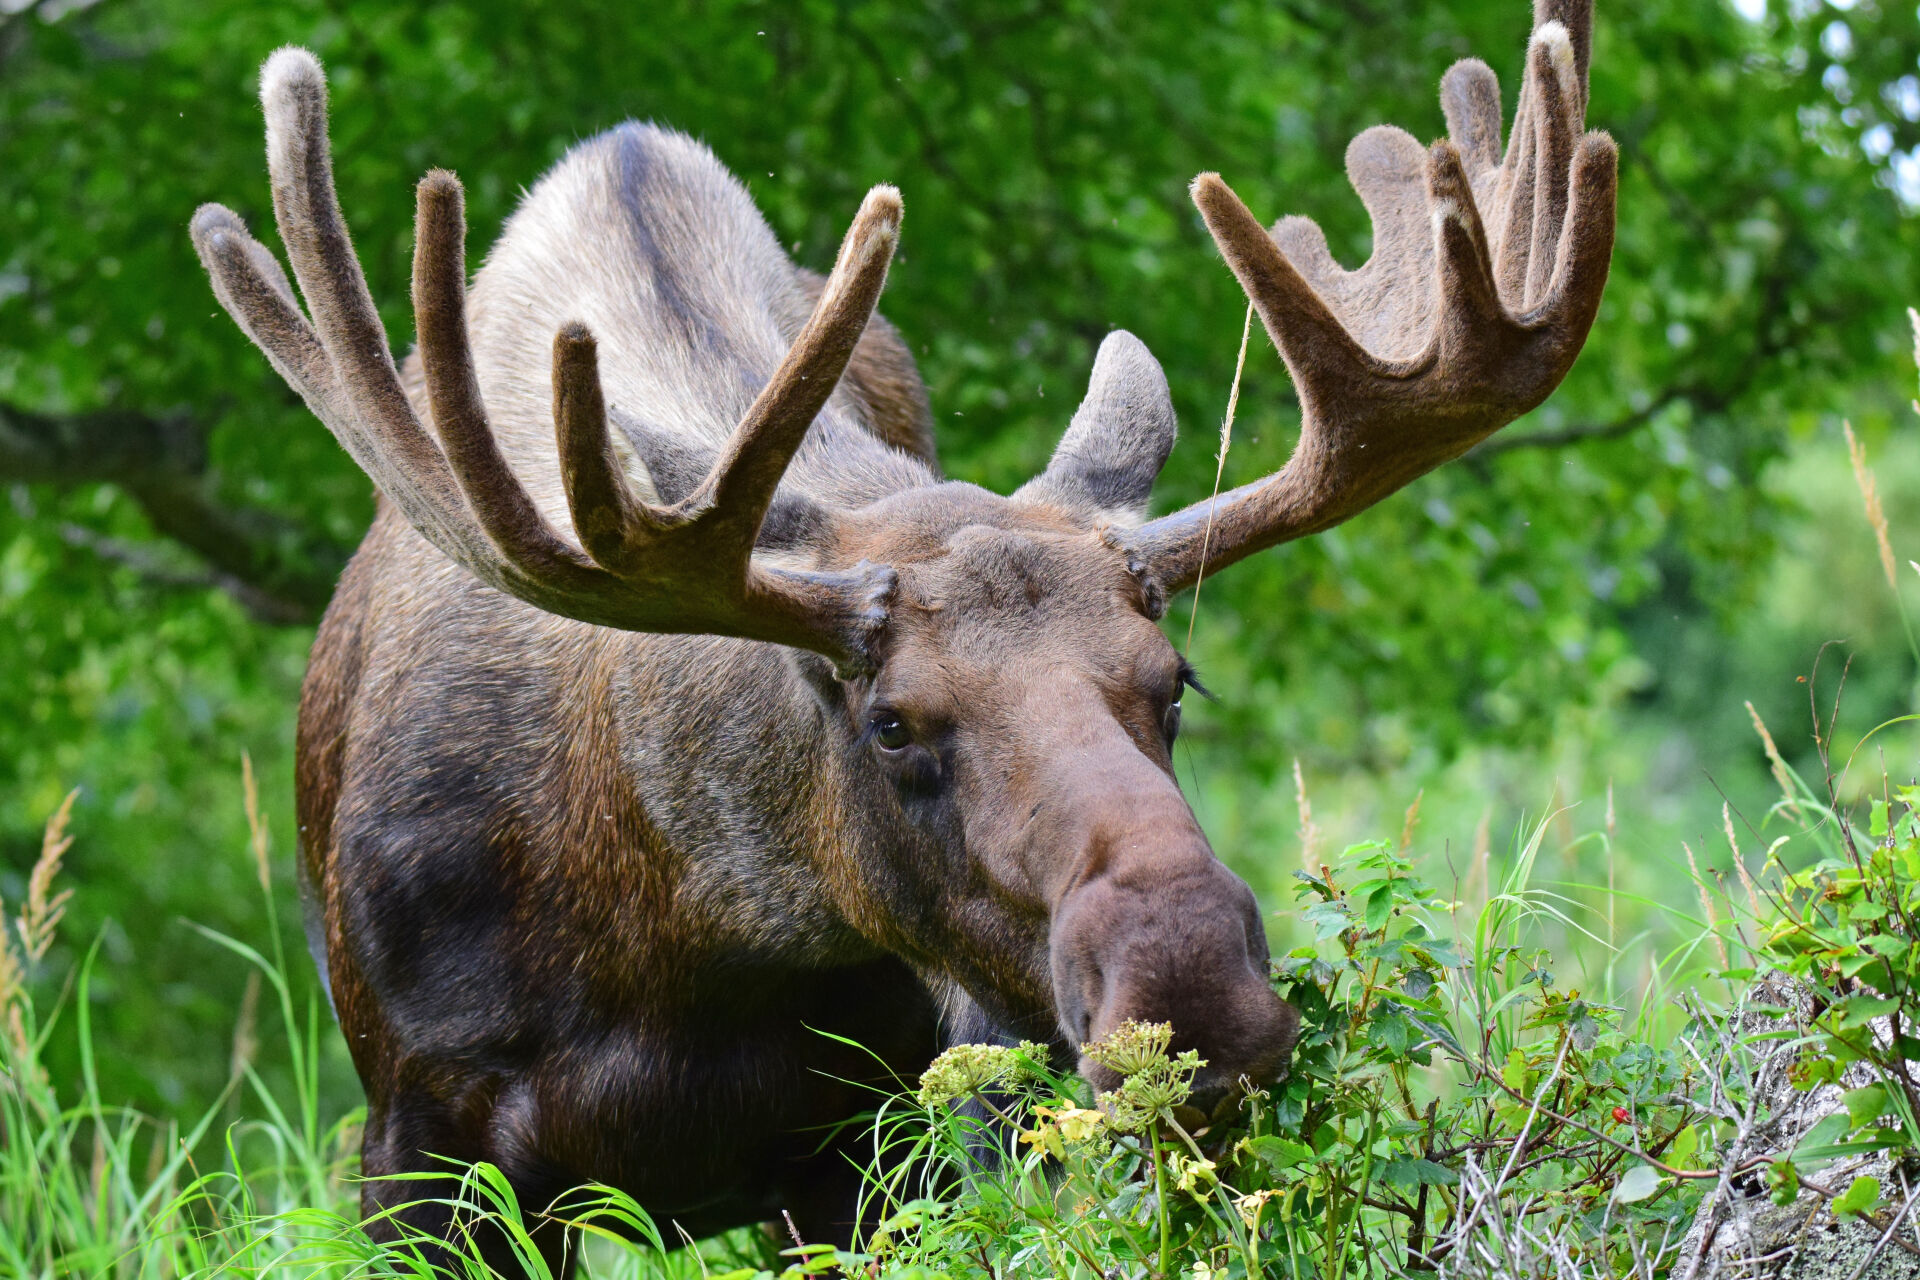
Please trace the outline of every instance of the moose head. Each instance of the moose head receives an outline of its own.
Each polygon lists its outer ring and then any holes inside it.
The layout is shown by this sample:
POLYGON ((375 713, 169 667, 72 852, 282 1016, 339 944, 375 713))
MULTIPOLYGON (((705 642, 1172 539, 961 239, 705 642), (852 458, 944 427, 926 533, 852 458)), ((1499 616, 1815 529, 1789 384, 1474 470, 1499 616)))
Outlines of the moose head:
MULTIPOLYGON (((402 378, 353 251, 331 181, 324 79, 310 55, 285 49, 268 63, 263 84, 275 212, 311 322, 275 260, 224 207, 202 207, 192 233, 221 301, 415 531, 475 579, 557 620, 533 647, 551 655, 618 633, 723 637, 784 647, 792 686, 738 675, 755 645, 644 650, 681 676, 644 708, 683 726, 674 742, 748 782, 728 798, 783 832, 803 813, 805 837, 761 837, 746 824, 667 833, 689 856, 734 856, 757 839, 791 853, 765 891, 823 904, 853 943, 904 959, 943 999, 971 998, 1002 1027, 1080 1047, 1128 1019, 1166 1022, 1209 1062, 1200 1097, 1284 1071, 1298 1019, 1270 990, 1263 923, 1248 887, 1218 861, 1176 784, 1170 753, 1193 672, 1157 624, 1168 597, 1254 552, 1334 526, 1467 449, 1546 398, 1573 363, 1598 309, 1611 253, 1616 160, 1611 139, 1583 131, 1591 17, 1583 0, 1541 0, 1514 127, 1503 151, 1498 88, 1484 63, 1457 63, 1441 87, 1450 136, 1425 148, 1398 128, 1370 128, 1349 147, 1346 165, 1376 228, 1373 256, 1356 271, 1338 266, 1314 222, 1288 217, 1268 231, 1214 173, 1192 183, 1195 205, 1290 371, 1303 410, 1299 445, 1278 473, 1171 514, 1151 515, 1151 487, 1174 442, 1174 415, 1162 370, 1138 339, 1116 331, 1100 347, 1087 393, 1045 473, 1007 497, 941 479, 930 461, 877 439, 885 378, 841 385, 849 366, 893 369, 903 403, 917 394, 903 349, 870 321, 901 229, 902 201, 890 186, 867 195, 813 304, 762 225, 701 244, 701 219, 660 202, 710 200, 732 219, 746 198, 695 145, 671 135, 616 133, 584 145, 529 197, 467 299, 462 186, 438 170, 419 183, 413 285, 418 371, 402 378), (734 368, 663 421, 659 386, 697 387, 715 346, 671 348, 663 333, 722 332, 734 368), (605 223, 651 220, 644 263, 617 260, 605 223), (550 356, 508 358, 502 334, 549 321, 550 356), (624 319, 638 300, 674 314, 653 331, 624 319), (740 764, 754 753, 803 761, 804 769, 740 764), (552 431, 543 456, 526 448, 530 426, 552 431)), ((635 750, 608 761, 643 802, 661 787, 635 750)), ((763 929, 765 949, 805 951, 763 929)))

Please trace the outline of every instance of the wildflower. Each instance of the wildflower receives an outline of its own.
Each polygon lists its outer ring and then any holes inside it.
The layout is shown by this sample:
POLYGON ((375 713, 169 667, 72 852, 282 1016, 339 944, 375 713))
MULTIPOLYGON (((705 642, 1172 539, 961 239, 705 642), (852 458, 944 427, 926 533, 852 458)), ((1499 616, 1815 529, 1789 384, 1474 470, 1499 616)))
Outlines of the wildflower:
POLYGON ((1044 1150, 1057 1159, 1065 1159, 1067 1146, 1080 1146, 1104 1137, 1106 1116, 1099 1111, 1069 1105, 1058 1109, 1042 1106, 1034 1109, 1042 1121, 1033 1129, 1020 1133, 1020 1141, 1044 1150))
MULTIPOLYGON (((1077 1143, 1088 1141, 1099 1134, 1105 1123, 1106 1117, 1099 1110, 1069 1106, 1060 1110, 1053 1118, 1062 1135, 1068 1142, 1077 1143)), ((1044 1114, 1048 1109, 1042 1108, 1044 1114)))
POLYGON ((1234 1201, 1235 1207, 1248 1231, 1255 1229, 1260 1211, 1267 1202, 1281 1194, 1277 1189, 1264 1189, 1236 1197, 1234 1201))
POLYGON ((918 1099, 923 1106, 934 1107, 965 1097, 1010 1075, 1018 1065, 1015 1051, 1003 1046, 980 1044, 965 1044, 952 1047, 940 1054, 922 1074, 918 1099))
POLYGON ((1021 1131, 1019 1138, 1021 1142, 1035 1147, 1060 1160, 1065 1158, 1064 1144, 1058 1126, 1049 1122, 1043 1122, 1033 1129, 1021 1131))
POLYGON ((1198 1196, 1218 1181, 1215 1162, 1204 1158, 1188 1158, 1176 1154, 1171 1161, 1177 1189, 1188 1194, 1198 1196))
POLYGON ((1095 1062, 1126 1077, 1146 1071, 1164 1060, 1171 1042, 1172 1030, 1170 1023, 1142 1023, 1129 1018, 1100 1039, 1083 1046, 1083 1052, 1095 1062))
POLYGON ((1191 1093, 1192 1075, 1205 1063, 1194 1051, 1187 1051, 1170 1060, 1163 1057, 1145 1069, 1127 1077, 1115 1091, 1100 1095, 1100 1102, 1107 1112, 1113 1127, 1124 1132, 1138 1131, 1146 1128, 1185 1102, 1191 1093))

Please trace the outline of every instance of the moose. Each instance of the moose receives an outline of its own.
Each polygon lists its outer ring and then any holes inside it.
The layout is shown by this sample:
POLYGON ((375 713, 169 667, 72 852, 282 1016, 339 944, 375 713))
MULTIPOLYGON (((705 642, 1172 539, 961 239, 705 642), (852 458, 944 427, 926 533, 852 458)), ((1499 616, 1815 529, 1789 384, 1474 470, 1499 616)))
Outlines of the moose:
MULTIPOLYGON (((577 145, 529 191, 468 288, 462 185, 438 169, 419 182, 412 292, 418 348, 396 364, 332 186, 325 77, 304 49, 273 53, 261 81, 274 214, 299 290, 231 210, 202 206, 191 233, 220 302, 379 489, 379 510, 319 629, 299 709, 296 803, 313 947, 367 1097, 363 1206, 377 1233, 448 1238, 458 1227, 410 1175, 490 1160, 530 1209, 587 1180, 615 1186, 692 1237, 785 1214, 808 1240, 845 1240, 858 1230, 865 1084, 912 1078, 947 1044, 1025 1036, 1071 1055, 1127 1019, 1165 1023, 1205 1060, 1194 1098, 1204 1108, 1286 1072, 1299 1018, 1271 989, 1263 918, 1248 887, 1219 862, 1176 783, 1170 755, 1192 671, 1158 625, 1169 597, 1231 563, 1350 518, 1543 402, 1574 362, 1598 310, 1612 249, 1617 153, 1608 135, 1584 130, 1592 0, 1537 0, 1522 89, 1505 146, 1499 85, 1484 62, 1457 62, 1440 87, 1449 136, 1427 147, 1385 125, 1357 135, 1346 166, 1376 228, 1371 258, 1347 271, 1307 218, 1263 226, 1216 173, 1192 182, 1197 211, 1289 369, 1303 415, 1296 451, 1279 472, 1171 514, 1150 515, 1150 490, 1176 436, 1167 381, 1140 340, 1116 330, 1099 346, 1086 391, 1045 471, 1007 497, 941 477, 926 392, 905 343, 875 312, 902 224, 900 194, 873 187, 824 279, 792 264, 742 186, 702 144, 664 128, 630 122, 577 145)), ((565 1230, 534 1233, 556 1269, 570 1256, 565 1230)), ((519 1270, 503 1240, 490 1241, 490 1265, 519 1270)))

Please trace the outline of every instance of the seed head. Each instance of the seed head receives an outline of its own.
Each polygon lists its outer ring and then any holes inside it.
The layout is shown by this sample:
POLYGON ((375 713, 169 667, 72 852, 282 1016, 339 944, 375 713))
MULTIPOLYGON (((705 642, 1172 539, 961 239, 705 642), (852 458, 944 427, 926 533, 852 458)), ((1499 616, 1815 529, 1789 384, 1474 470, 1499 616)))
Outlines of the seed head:
POLYGON ((1003 1046, 983 1044, 965 1044, 952 1047, 940 1054, 922 1074, 918 1099, 923 1106, 934 1107, 965 1097, 1006 1077, 1018 1067, 1016 1051, 1003 1046))
POLYGON ((1164 1062, 1171 1042, 1172 1030, 1170 1023, 1142 1023, 1128 1018, 1099 1040, 1083 1046, 1083 1053, 1093 1061, 1123 1076, 1131 1076, 1147 1071, 1164 1062))

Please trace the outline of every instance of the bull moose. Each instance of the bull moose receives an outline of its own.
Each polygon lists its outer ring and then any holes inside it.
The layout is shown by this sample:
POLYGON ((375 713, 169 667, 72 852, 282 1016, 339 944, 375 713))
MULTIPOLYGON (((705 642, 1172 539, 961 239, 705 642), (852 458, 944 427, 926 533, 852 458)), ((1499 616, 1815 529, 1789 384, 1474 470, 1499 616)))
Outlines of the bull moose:
MULTIPOLYGON (((1150 490, 1175 438, 1165 376, 1141 342, 1117 330, 1100 345, 1086 392, 1045 472, 1006 497, 940 476, 926 394, 906 345, 874 312, 901 227, 901 196, 886 185, 867 194, 825 280, 793 265, 737 180, 698 142, 633 122, 576 145, 525 197, 468 289, 462 186, 437 169, 419 182, 412 290, 418 349, 396 366, 333 189, 322 68, 306 50, 278 50, 261 74, 273 206, 305 311, 275 258, 221 205, 200 208, 191 233, 220 301, 379 488, 380 508, 320 627, 300 705, 297 780, 302 872, 311 887, 314 947, 366 1094, 364 1209, 386 1235, 454 1229, 405 1174, 491 1160, 529 1207, 590 1179, 622 1189, 693 1236, 786 1213, 808 1239, 846 1239, 857 1227, 857 1135, 823 1136, 867 1105, 861 1082, 916 1075, 946 1043, 1023 1036, 1072 1051, 1127 1019, 1166 1021, 1205 1060, 1197 1100, 1285 1072, 1298 1019, 1270 988, 1263 922, 1250 890, 1217 859, 1176 783, 1170 755, 1191 670, 1157 624, 1170 595, 1259 550, 1339 524, 1543 402, 1576 358, 1598 309, 1613 243, 1616 148, 1585 125, 1591 0, 1540 0, 1507 145, 1495 75, 1477 59, 1454 64, 1440 87, 1450 137, 1423 148, 1405 131, 1375 126, 1354 139, 1346 165, 1376 228, 1372 257, 1349 272, 1304 217, 1264 228, 1215 173, 1192 183, 1197 210, 1289 368, 1303 410, 1299 445, 1278 473, 1185 509, 1151 518, 1150 490)), ((565 1232, 544 1227, 535 1238, 564 1267, 565 1232)))

